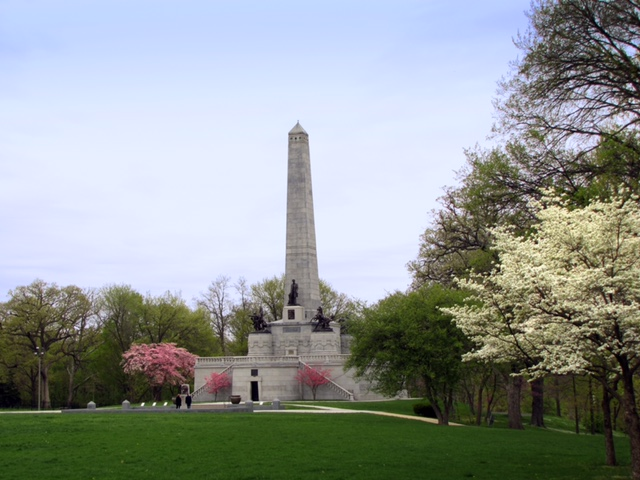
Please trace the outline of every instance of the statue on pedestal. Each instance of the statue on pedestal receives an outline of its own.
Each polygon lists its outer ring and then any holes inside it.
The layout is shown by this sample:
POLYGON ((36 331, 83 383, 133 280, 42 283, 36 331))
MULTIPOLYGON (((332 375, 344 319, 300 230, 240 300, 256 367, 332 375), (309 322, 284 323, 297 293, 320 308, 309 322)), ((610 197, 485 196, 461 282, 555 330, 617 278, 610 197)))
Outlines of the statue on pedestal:
POLYGON ((271 333, 268 323, 264 319, 264 312, 261 306, 257 314, 250 315, 253 322, 254 329, 256 332, 271 333))
POLYGON ((316 314, 311 321, 317 321, 315 328, 314 326, 314 331, 334 331, 330 326, 331 318, 324 316, 322 307, 319 306, 316 314))
POLYGON ((295 280, 293 278, 292 282, 289 295, 288 304, 286 305, 293 306, 297 305, 298 289, 298 285, 295 280))

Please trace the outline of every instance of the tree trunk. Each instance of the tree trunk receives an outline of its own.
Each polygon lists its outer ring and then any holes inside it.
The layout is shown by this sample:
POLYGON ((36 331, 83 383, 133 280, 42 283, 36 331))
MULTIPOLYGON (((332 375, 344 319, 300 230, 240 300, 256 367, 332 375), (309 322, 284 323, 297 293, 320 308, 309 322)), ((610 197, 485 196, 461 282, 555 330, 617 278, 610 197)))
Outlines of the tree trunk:
POLYGON ((508 427, 511 429, 517 429, 521 430, 524 429, 521 410, 521 394, 523 379, 521 376, 513 376, 509 375, 507 379, 507 392, 508 414, 508 427))
POLYGON ((493 382, 490 388, 487 385, 487 399, 486 408, 485 421, 489 424, 492 418, 492 412, 494 404, 496 397, 496 393, 498 386, 498 376, 495 372, 492 374, 493 382))
POLYGON ((479 426, 482 422, 483 404, 484 384, 481 384, 479 388, 477 397, 476 414, 476 418, 475 423, 479 426))
POLYGON ((67 372, 69 376, 67 400, 66 404, 67 408, 72 408, 73 404, 75 389, 75 377, 76 367, 75 363, 73 359, 71 359, 70 363, 67 369, 67 372))
POLYGON ((153 386, 152 389, 152 395, 154 400, 157 401, 161 401, 162 399, 162 386, 153 386))
POLYGON ((590 431, 591 435, 595 435, 595 417, 594 404, 593 383, 592 378, 593 377, 589 376, 589 388, 588 392, 589 396, 589 404, 590 426, 590 431))
POLYGON ((530 425, 538 427, 544 427, 544 378, 538 378, 540 379, 535 379, 530 382, 532 398, 532 412, 530 425))
POLYGON ((613 429, 611 417, 611 397, 607 389, 603 387, 602 409, 603 413, 605 446, 606 460, 607 465, 612 466, 616 466, 617 462, 613 437, 613 429))
POLYGON ((449 425, 449 421, 451 416, 454 412, 454 395, 452 390, 449 390, 445 395, 444 402, 445 406, 444 409, 444 413, 442 425, 449 425))
POLYGON ((474 416, 476 415, 475 394, 475 388, 471 387, 472 388, 465 388, 465 392, 467 397, 467 402, 469 406, 470 414, 470 415, 474 416))
POLYGON ((439 425, 449 425, 449 420, 454 410, 454 394, 453 390, 445 385, 441 385, 435 384, 428 376, 423 376, 425 398, 429 401, 433 408, 437 418, 439 425))
POLYGON ((439 403, 435 402, 431 402, 433 408, 437 418, 439 425, 443 425, 445 426, 449 425, 449 421, 450 415, 452 411, 452 404, 449 404, 447 400, 444 407, 440 407, 439 403))
POLYGON ((75 392, 74 381, 74 377, 70 377, 69 380, 68 387, 67 400, 66 404, 67 408, 73 408, 74 392, 75 392))
POLYGON ((626 362, 620 362, 622 369, 623 394, 622 399, 625 421, 628 430, 631 452, 631 462, 632 476, 633 480, 640 480, 640 418, 638 412, 635 394, 633 373, 626 362))
POLYGON ((37 409, 38 407, 37 402, 38 404, 38 383, 41 379, 39 377, 37 368, 35 369, 31 369, 29 373, 29 378, 31 385, 31 404, 32 408, 37 409))
POLYGON ((41 377, 42 384, 42 409, 47 410, 51 409, 51 405, 49 387, 48 367, 42 366, 42 379, 41 377))
POLYGON ((574 413, 575 423, 575 433, 578 434, 580 433, 579 418, 579 414, 577 394, 576 381, 575 376, 572 376, 573 398, 574 413))
POLYGON ((554 398, 555 396, 556 416, 561 418, 562 414, 561 404, 560 391, 560 382, 558 377, 557 374, 554 378, 555 393, 554 398))
POLYGON ((441 409, 437 402, 430 402, 436 416, 439 425, 446 425, 444 418, 444 416, 443 409, 441 409))

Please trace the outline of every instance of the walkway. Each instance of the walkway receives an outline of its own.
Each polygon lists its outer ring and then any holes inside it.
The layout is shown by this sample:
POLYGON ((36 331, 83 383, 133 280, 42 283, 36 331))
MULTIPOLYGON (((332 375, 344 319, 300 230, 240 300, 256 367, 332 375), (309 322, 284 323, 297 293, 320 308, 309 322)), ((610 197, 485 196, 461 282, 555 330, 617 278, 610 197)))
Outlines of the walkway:
MULTIPOLYGON (((257 410, 253 413, 300 413, 323 414, 351 414, 355 413, 368 414, 400 418, 434 424, 438 424, 437 419, 411 415, 400 414, 388 412, 368 410, 362 410, 346 409, 334 407, 305 405, 299 404, 286 404, 296 407, 305 407, 301 409, 285 410, 257 410)), ((463 426, 463 425, 455 423, 449 423, 449 426, 463 426)))

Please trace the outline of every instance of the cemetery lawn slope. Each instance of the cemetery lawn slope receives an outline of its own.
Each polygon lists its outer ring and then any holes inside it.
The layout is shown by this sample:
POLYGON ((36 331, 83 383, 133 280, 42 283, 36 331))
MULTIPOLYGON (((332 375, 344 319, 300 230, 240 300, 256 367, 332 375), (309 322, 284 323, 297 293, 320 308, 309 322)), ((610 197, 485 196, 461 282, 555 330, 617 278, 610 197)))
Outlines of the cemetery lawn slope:
POLYGON ((308 414, 286 413, 236 414, 209 414, 192 412, 187 414, 116 414, 100 413, 65 415, 0 415, 0 472, 7 479, 40 478, 51 480, 95 479, 99 480, 131 478, 138 480, 188 478, 202 480, 366 479, 419 478, 457 479, 582 479, 629 478, 628 442, 625 438, 617 439, 620 459, 624 467, 604 467, 603 438, 541 430, 517 431, 468 427, 443 427, 410 420, 361 414, 308 414))

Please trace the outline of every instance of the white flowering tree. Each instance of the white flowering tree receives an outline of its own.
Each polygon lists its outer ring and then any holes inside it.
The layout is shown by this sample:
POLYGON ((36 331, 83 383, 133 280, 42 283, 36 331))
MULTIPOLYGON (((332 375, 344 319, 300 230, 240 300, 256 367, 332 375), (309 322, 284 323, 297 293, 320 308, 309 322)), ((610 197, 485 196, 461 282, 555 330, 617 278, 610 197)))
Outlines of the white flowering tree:
POLYGON ((589 374, 601 381, 607 392, 621 403, 630 439, 633 479, 640 480, 640 422, 633 379, 640 369, 640 210, 637 199, 615 197, 608 201, 597 201, 582 209, 573 209, 557 200, 547 199, 547 206, 539 205, 537 214, 540 222, 535 232, 525 238, 514 236, 506 229, 496 229, 496 247, 500 256, 500 265, 487 277, 476 277, 461 283, 474 294, 480 305, 468 305, 447 309, 461 329, 477 343, 470 357, 498 359, 501 355, 508 357, 515 351, 525 351, 537 361, 520 372, 538 376, 549 372, 559 374, 589 374))

